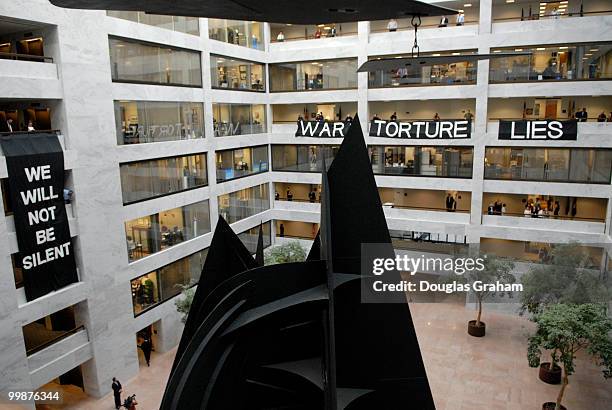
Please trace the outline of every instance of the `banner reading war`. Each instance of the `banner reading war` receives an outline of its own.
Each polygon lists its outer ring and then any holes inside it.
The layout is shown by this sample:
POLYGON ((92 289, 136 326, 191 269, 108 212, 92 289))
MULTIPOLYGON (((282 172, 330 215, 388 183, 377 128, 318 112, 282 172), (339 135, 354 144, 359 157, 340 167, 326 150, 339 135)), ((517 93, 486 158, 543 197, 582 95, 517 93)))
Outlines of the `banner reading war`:
POLYGON ((9 200, 11 201, 19 250, 19 258, 23 273, 24 288, 27 300, 30 301, 58 289, 78 281, 76 266, 63 196, 64 182, 64 161, 62 148, 56 135, 41 133, 29 133, 25 135, 12 135, 0 137, 0 145, 6 158, 8 173, 9 200))

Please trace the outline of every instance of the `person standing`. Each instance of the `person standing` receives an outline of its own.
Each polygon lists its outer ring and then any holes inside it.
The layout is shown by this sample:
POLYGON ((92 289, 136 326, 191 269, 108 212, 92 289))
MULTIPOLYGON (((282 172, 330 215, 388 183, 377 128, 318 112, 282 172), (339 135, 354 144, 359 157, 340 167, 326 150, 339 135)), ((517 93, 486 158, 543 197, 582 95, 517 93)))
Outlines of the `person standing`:
POLYGON ((471 122, 473 118, 473 115, 470 110, 471 109, 467 109, 466 113, 464 115, 464 119, 471 122))
POLYGON ((112 386, 113 394, 114 398, 115 408, 118 409, 121 407, 121 398, 122 386, 120 382, 114 377, 112 379, 112 386))
POLYGON ((464 24, 464 15, 463 13, 459 13, 456 18, 456 26, 463 26, 464 24))
POLYGON ((14 119, 10 118, 6 121, 8 132, 13 132, 13 128, 12 123, 13 125, 13 120, 14 119))
POLYGON ((140 347, 143 352, 147 366, 150 367, 150 361, 152 349, 152 343, 148 337, 144 339, 145 340, 141 343, 140 347))
POLYGON ((291 191, 289 187, 286 192, 286 196, 288 201, 292 201, 293 197, 293 193, 291 191))
POLYGON ((578 121, 581 122, 587 122, 588 116, 588 114, 585 107, 583 107, 582 110, 577 112, 575 116, 578 121))
POLYGON ((285 231, 284 224, 281 223, 279 228, 280 232, 280 237, 284 237, 285 235, 285 231))
POLYGON ((435 121, 439 122, 441 120, 439 114, 436 112, 434 116, 433 121, 435 121))
POLYGON ((603 113, 600 113, 597 119, 597 122, 606 122, 606 116, 605 112, 601 112, 603 113))
POLYGON ((438 27, 447 27, 448 23, 448 18, 446 16, 442 16, 438 27))
POLYGON ((316 200, 316 194, 313 189, 309 193, 309 201, 310 203, 314 203, 316 200))
POLYGON ((390 19, 387 25, 387 28, 389 32, 396 32, 398 28, 398 24, 396 20, 394 19, 390 19))
POLYGON ((285 38, 283 31, 280 31, 277 36, 277 42, 284 42, 285 38))
POLYGON ((397 120, 397 114, 398 113, 394 112, 393 113, 390 117, 390 121, 392 122, 396 122, 397 120))

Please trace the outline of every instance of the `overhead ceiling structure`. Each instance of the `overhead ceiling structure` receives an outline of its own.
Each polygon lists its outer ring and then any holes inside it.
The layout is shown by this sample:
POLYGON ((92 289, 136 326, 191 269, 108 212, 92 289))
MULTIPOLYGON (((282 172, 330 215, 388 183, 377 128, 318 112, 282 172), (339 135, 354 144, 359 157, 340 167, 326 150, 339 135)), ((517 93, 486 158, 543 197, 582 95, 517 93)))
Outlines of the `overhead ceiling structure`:
POLYGON ((386 71, 405 67, 409 69, 415 69, 424 66, 429 66, 443 64, 449 64, 461 62, 473 62, 481 60, 500 58, 506 58, 520 56, 528 56, 533 54, 530 52, 508 52, 504 53, 478 54, 449 55, 447 56, 418 56, 395 58, 378 58, 370 60, 362 64, 357 71, 360 72, 372 72, 381 70, 386 71))
POLYGON ((374 298, 363 304, 362 298, 374 295, 372 283, 379 280, 401 283, 400 273, 392 270, 378 277, 361 270, 362 243, 376 243, 380 250, 379 256, 394 258, 394 253, 359 121, 356 117, 328 171, 323 171, 321 227, 306 261, 266 266, 256 262, 226 222, 219 218, 160 408, 164 410, 194 409, 217 410, 259 410, 268 409, 309 410, 436 409, 433 400, 408 304, 404 293, 385 296, 383 303, 374 298))
POLYGON ((53 4, 60 7, 83 9, 135 11, 143 11, 147 13, 156 14, 201 17, 292 24, 318 24, 322 22, 333 22, 337 23, 374 20, 382 20, 414 16, 436 16, 457 14, 457 11, 435 5, 412 0, 386 0, 382 3, 375 0, 310 0, 306 1, 286 0, 128 0, 49 0, 53 4))

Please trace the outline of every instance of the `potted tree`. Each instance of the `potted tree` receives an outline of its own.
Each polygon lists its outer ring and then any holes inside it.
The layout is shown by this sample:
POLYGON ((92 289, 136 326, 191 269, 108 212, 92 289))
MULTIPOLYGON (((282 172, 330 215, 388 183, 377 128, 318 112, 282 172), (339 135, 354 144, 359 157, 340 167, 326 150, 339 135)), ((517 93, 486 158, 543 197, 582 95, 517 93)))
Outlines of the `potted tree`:
POLYGON ((265 265, 296 262, 301 262, 305 260, 307 256, 305 250, 298 241, 291 241, 293 242, 288 242, 281 245, 268 248, 265 253, 264 260, 265 265))
POLYGON ((548 305, 534 316, 533 320, 537 325, 536 332, 529 339, 527 355, 530 367, 539 367, 542 350, 553 350, 553 361, 562 364, 562 385, 555 402, 547 402, 542 405, 542 410, 565 410, 561 403, 571 375, 575 372, 575 358, 577 352, 584 351, 595 359, 602 368, 604 378, 612 378, 612 320, 607 316, 605 307, 601 304, 561 304, 548 305))
POLYGON ((512 292, 505 292, 493 291, 487 288, 481 288, 474 290, 474 283, 485 284, 492 284, 496 283, 505 284, 511 284, 517 281, 511 272, 514 267, 514 263, 508 260, 504 260, 492 255, 483 254, 481 258, 483 261, 483 269, 480 270, 476 269, 466 270, 465 274, 459 275, 455 274, 445 275, 440 278, 444 282, 457 282, 470 284, 471 290, 475 297, 477 305, 477 314, 476 319, 468 321, 468 334, 475 337, 481 337, 485 336, 486 330, 486 324, 481 320, 483 303, 487 299, 492 296, 498 296, 502 297, 506 295, 512 297, 512 292))
MULTIPOLYGON (((610 300, 609 283, 597 270, 592 268, 593 264, 590 257, 578 243, 571 243, 555 246, 547 263, 531 268, 521 279, 523 290, 521 297, 521 313, 538 314, 549 305, 559 303, 572 303, 576 304, 593 303, 610 300)), ((554 349, 551 353, 551 362, 541 362, 538 377, 543 381, 549 384, 560 384, 562 377, 562 371, 557 360, 559 355, 554 349)))

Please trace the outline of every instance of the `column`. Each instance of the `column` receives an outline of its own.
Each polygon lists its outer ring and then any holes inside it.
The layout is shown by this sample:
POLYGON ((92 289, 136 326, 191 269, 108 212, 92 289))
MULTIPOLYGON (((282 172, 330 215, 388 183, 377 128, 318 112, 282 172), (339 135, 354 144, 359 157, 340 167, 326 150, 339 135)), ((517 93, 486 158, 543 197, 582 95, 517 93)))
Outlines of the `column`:
MULTIPOLYGON (((368 128, 367 126, 369 117, 368 102, 368 73, 358 73, 358 87, 357 94, 358 112, 362 128, 367 135, 368 128)), ((368 57, 367 52, 370 30, 370 21, 362 21, 358 23, 358 43, 357 48, 358 52, 357 59, 357 65, 358 67, 367 61, 368 57)))
POLYGON ((119 167, 115 154, 117 147, 108 43, 108 34, 105 29, 106 12, 100 11, 64 10, 57 30, 61 52, 57 65, 63 83, 65 124, 61 127, 70 147, 78 152, 79 165, 72 171, 75 191, 74 212, 78 222, 79 235, 75 238, 80 279, 90 290, 86 301, 77 305, 77 320, 86 326, 94 358, 81 365, 85 392, 98 398, 109 392, 112 377, 126 380, 138 374, 138 358, 132 326, 133 317, 130 282, 118 280, 125 275, 128 266, 119 167))

